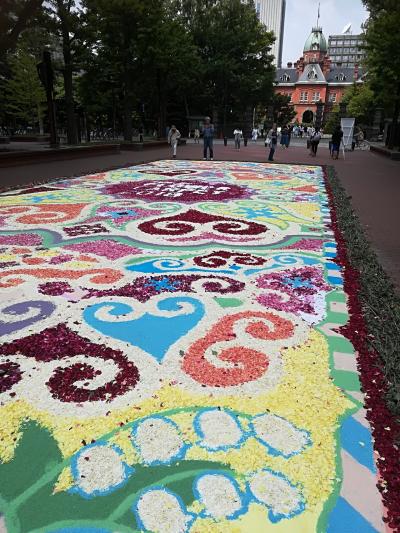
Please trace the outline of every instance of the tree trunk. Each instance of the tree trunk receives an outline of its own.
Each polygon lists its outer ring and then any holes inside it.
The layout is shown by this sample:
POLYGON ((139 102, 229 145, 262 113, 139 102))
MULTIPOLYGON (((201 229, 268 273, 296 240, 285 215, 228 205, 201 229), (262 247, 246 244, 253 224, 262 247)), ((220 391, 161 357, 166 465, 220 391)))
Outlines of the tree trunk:
POLYGON ((226 137, 227 135, 226 127, 227 117, 227 105, 225 104, 223 109, 223 136, 226 137))
POLYGON ((63 74, 64 78, 65 102, 66 107, 67 129, 67 143, 73 145, 77 144, 77 134, 76 127, 74 106, 73 91, 73 74, 72 67, 71 63, 66 62, 65 65, 63 74))
POLYGON ((397 133, 398 123, 400 111, 400 84, 398 84, 396 93, 395 102, 392 119, 392 124, 390 130, 390 134, 388 142, 388 148, 392 150, 394 148, 397 137, 397 133))
POLYGON ((63 73, 66 111, 67 125, 67 144, 77 144, 77 133, 75 119, 73 92, 73 70, 71 49, 70 26, 69 18, 70 14, 70 6, 65 6, 62 0, 57 0, 57 13, 60 20, 61 28, 64 65, 63 73))
POLYGON ((39 134, 41 135, 45 134, 44 133, 43 117, 42 112, 40 106, 40 104, 37 104, 37 118, 39 126, 39 134))
POLYGON ((159 137, 163 139, 166 135, 166 127, 167 109, 165 88, 165 79, 164 82, 164 86, 162 84, 160 71, 157 71, 157 88, 158 92, 159 112, 159 118, 158 122, 159 132, 159 137))
POLYGON ((188 117, 190 116, 190 112, 187 97, 185 93, 184 98, 184 103, 186 115, 186 119, 188 131, 188 135, 190 135, 190 122, 188 117))
POLYGON ((130 88, 131 85, 129 71, 126 67, 124 75, 124 85, 123 108, 123 123, 124 129, 123 133, 125 142, 126 141, 132 142, 132 113, 133 109, 132 100, 132 96, 130 88))

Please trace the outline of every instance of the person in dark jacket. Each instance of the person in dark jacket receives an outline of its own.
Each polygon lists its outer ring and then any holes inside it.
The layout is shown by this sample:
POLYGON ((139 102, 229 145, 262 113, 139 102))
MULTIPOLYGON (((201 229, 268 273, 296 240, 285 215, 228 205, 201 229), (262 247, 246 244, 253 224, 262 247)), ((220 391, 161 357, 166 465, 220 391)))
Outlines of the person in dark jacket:
POLYGON ((280 141, 282 148, 287 148, 288 146, 288 139, 289 131, 287 127, 285 125, 282 129, 281 134, 281 141, 280 141))
POLYGON ((269 154, 268 161, 273 162, 274 160, 274 154, 276 149, 278 137, 276 124, 273 124, 273 126, 269 132, 268 135, 269 140, 270 138, 270 152, 269 154))
POLYGON ((214 126, 211 122, 210 117, 205 117, 204 124, 202 129, 204 145, 204 154, 203 158, 204 160, 208 159, 208 149, 210 156, 210 160, 213 160, 213 144, 214 130, 214 126))
POLYGON ((317 153, 318 146, 321 139, 321 135, 319 127, 318 129, 317 127, 315 131, 312 135, 310 139, 310 155, 314 156, 315 157, 317 153))
POLYGON ((331 154, 333 159, 338 159, 339 155, 340 146, 342 141, 343 136, 343 132, 340 126, 338 125, 334 131, 332 135, 331 142, 331 154))

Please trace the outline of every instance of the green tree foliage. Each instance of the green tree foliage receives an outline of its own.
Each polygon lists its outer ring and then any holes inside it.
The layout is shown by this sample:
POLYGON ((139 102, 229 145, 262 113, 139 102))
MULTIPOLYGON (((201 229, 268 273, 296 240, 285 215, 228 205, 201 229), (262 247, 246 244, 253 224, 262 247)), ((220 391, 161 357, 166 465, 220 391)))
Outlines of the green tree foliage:
POLYGON ((285 126, 292 122, 293 118, 297 115, 293 107, 290 103, 290 97, 286 95, 278 93, 273 95, 272 99, 273 111, 274 122, 279 126, 285 126))
POLYGON ((355 84, 344 93, 343 102, 347 103, 347 115, 356 119, 356 122, 366 124, 372 119, 373 106, 375 101, 375 95, 367 83, 362 84, 355 84))
POLYGON ((328 134, 332 134, 334 131, 340 124, 341 119, 340 114, 339 106, 337 105, 335 106, 334 106, 328 117, 324 127, 324 133, 328 134))
POLYGON ((62 72, 64 84, 64 94, 67 128, 67 139, 69 144, 77 144, 77 133, 75 117, 74 92, 74 72, 78 71, 79 59, 79 55, 83 45, 81 38, 82 26, 82 9, 79 0, 48 0, 45 5, 45 14, 47 15, 46 24, 49 30, 57 40, 59 47, 62 51, 62 72))
MULTIPOLYGON (((167 122, 174 122, 185 130, 187 115, 210 114, 218 124, 226 124, 227 116, 247 127, 251 125, 253 109, 265 109, 273 97, 274 68, 272 64, 271 46, 275 37, 258 21, 253 2, 232 0, 46 0, 35 19, 36 25, 45 28, 53 55, 58 87, 61 75, 63 80, 62 105, 58 105, 58 116, 65 112, 69 144, 77 141, 75 122, 77 103, 85 114, 87 127, 111 128, 123 132, 126 140, 132 140, 133 126, 143 125, 154 128, 163 136, 167 122)), ((29 0, 16 0, 22 4, 29 0)))
POLYGON ((177 0, 175 6, 192 34, 203 63, 204 73, 201 90, 208 98, 208 113, 212 112, 216 107, 225 124, 227 109, 234 109, 239 115, 259 104, 267 105, 272 96, 274 71, 272 63, 271 47, 275 39, 258 20, 253 3, 245 3, 238 0, 177 0))
POLYGON ((7 54, 16 48, 19 36, 25 29, 31 25, 41 6, 44 0, 1 0, 0 5, 0 69, 5 70, 7 54))
POLYGON ((370 12, 370 17, 367 23, 365 40, 366 58, 365 64, 370 86, 376 96, 378 102, 384 105, 388 113, 392 116, 394 125, 389 143, 393 147, 400 110, 400 56, 399 52, 400 46, 400 3, 396 0, 362 0, 370 12))
POLYGON ((27 125, 31 126, 38 125, 42 134, 43 132, 43 121, 44 105, 46 101, 46 97, 38 76, 35 57, 27 50, 27 46, 23 45, 16 50, 9 62, 10 72, 10 76, 4 84, 4 98, 5 110, 9 115, 15 119, 17 124, 25 126, 27 125))

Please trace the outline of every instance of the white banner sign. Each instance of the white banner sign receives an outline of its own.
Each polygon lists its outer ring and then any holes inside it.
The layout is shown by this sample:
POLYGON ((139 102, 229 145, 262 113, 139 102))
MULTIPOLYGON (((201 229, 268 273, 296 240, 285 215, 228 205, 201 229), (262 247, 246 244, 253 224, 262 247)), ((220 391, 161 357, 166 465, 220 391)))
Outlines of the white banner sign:
POLYGON ((353 140, 354 127, 355 123, 355 118, 342 118, 341 121, 341 127, 343 131, 343 143, 344 149, 351 149, 351 147, 353 140))

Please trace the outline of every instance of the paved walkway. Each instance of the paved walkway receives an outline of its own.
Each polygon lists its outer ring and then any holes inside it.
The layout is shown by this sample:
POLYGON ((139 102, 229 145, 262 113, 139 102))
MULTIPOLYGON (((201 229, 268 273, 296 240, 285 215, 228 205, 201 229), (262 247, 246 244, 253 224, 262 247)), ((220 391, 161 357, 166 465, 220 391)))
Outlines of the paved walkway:
MULTIPOLYGON (((305 147, 293 146, 287 150, 277 149, 276 162, 299 163, 333 164, 352 201, 355 210, 360 218, 385 270, 392 278, 398 290, 400 291, 400 233, 396 230, 400 225, 399 205, 400 197, 400 163, 366 151, 357 151, 346 154, 346 160, 332 161, 326 146, 321 146, 316 158, 312 160, 305 147)), ((111 167, 121 167, 170 157, 170 151, 167 147, 140 152, 123 152, 116 154, 54 162, 34 164, 0 169, 0 182, 3 187, 43 180, 55 177, 72 176, 100 170, 111 167)), ((266 150, 261 143, 255 144, 251 143, 237 152, 231 143, 226 147, 217 142, 215 148, 215 159, 266 162, 266 150)), ((202 145, 189 144, 179 148, 178 157, 184 159, 196 159, 202 156, 202 145)))

